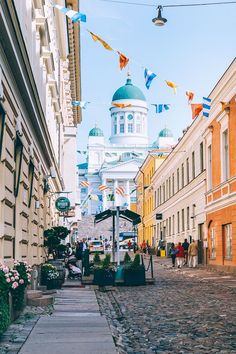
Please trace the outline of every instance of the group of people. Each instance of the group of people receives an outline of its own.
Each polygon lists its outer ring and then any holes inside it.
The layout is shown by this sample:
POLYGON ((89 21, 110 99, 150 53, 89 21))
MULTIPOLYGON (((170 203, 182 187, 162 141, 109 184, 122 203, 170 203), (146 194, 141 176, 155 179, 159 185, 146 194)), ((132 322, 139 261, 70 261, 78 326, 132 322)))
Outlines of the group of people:
POLYGON ((67 260, 66 263, 67 268, 69 271, 69 276, 73 277, 73 275, 82 274, 83 270, 83 263, 84 253, 88 247, 86 240, 87 239, 83 239, 83 240, 77 242, 77 243, 74 248, 72 248, 70 243, 67 243, 66 248, 65 256, 67 260))
POLYGON ((178 268, 180 268, 185 265, 195 268, 197 265, 198 247, 194 239, 189 245, 189 243, 186 238, 182 245, 180 241, 176 246, 174 243, 172 243, 169 252, 170 257, 171 255, 172 262, 172 266, 175 267, 176 263, 178 268))

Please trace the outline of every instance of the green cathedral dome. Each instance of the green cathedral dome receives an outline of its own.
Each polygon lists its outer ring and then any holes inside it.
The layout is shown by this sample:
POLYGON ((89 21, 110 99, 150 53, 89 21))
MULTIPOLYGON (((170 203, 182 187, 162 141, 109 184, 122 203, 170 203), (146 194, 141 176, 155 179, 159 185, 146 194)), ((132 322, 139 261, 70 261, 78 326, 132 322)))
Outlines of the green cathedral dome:
POLYGON ((159 136, 160 137, 173 137, 173 134, 170 129, 164 128, 164 129, 160 131, 159 136))
POLYGON ((94 127, 94 128, 90 130, 89 135, 89 136, 93 136, 102 137, 104 136, 103 132, 100 128, 96 127, 94 127))
POLYGON ((146 101, 146 99, 142 91, 137 87, 132 84, 132 81, 130 77, 128 77, 125 85, 121 87, 115 92, 113 96, 112 101, 133 99, 138 100, 146 101))

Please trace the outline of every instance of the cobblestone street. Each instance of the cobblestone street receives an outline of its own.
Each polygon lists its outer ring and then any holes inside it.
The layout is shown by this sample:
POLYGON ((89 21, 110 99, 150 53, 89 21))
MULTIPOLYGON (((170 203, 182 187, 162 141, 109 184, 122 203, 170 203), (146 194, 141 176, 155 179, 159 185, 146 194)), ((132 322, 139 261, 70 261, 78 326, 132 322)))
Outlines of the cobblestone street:
POLYGON ((236 353, 236 278, 230 275, 221 274, 201 268, 195 269, 171 269, 169 260, 155 260, 154 268, 156 281, 155 285, 151 285, 144 287, 119 287, 114 290, 105 292, 97 291, 97 295, 102 313, 106 314, 116 343, 118 347, 119 353, 131 353, 135 354, 154 353, 236 353))

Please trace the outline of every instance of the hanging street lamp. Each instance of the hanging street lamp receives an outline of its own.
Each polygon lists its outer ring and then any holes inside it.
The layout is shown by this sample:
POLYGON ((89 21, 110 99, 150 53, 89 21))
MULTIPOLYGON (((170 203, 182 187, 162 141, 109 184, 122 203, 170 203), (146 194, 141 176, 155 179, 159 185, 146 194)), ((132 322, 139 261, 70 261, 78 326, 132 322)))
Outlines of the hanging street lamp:
POLYGON ((152 19, 152 23, 153 21, 154 25, 159 26, 164 26, 167 21, 167 19, 162 17, 161 11, 162 13, 163 8, 160 4, 157 8, 158 9, 158 13, 157 17, 152 19))

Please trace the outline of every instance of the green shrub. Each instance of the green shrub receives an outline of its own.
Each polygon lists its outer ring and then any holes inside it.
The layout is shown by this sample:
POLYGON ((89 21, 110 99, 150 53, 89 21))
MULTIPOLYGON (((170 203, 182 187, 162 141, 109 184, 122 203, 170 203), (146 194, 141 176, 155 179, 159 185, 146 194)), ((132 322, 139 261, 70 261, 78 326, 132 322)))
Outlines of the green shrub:
POLYGON ((131 262, 131 258, 128 253, 129 252, 126 252, 124 258, 124 264, 127 264, 131 262))
POLYGON ((102 262, 102 267, 103 269, 107 269, 111 267, 111 256, 110 254, 106 254, 106 255, 103 261, 102 262))
POLYGON ((10 323, 10 316, 8 300, 8 293, 4 292, 0 292, 0 336, 5 332, 8 327, 10 323))
POLYGON ((97 265, 101 263, 101 260, 98 252, 96 252, 94 256, 93 261, 94 265, 97 265))

